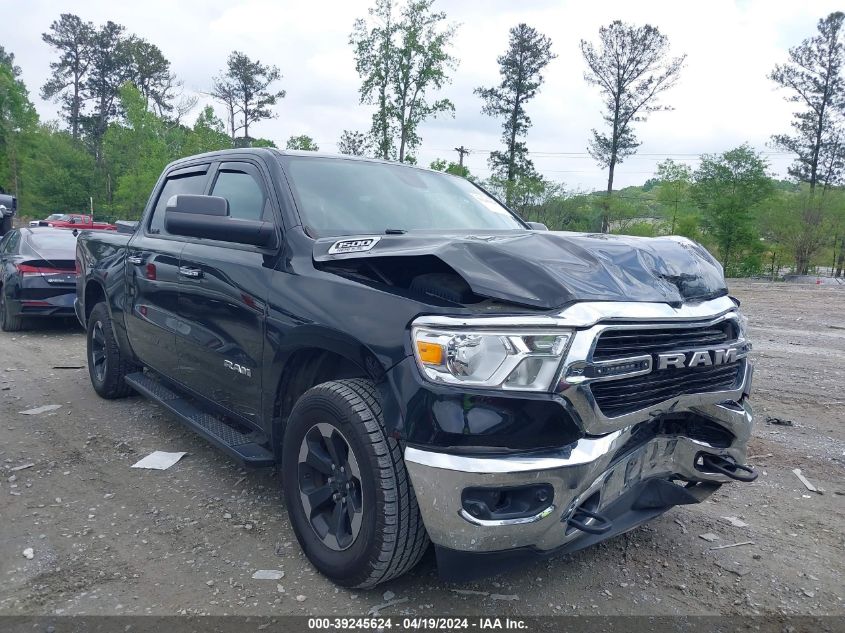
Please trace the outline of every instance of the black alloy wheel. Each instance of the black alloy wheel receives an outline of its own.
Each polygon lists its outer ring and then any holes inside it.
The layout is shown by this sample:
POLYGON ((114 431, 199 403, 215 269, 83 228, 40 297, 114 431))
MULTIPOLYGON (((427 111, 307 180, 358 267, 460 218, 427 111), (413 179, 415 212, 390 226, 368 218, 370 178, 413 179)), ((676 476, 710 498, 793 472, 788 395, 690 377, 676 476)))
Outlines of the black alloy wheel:
POLYGON ((298 468, 299 478, 298 482, 300 498, 310 525, 320 540, 329 548, 336 551, 345 550, 353 544, 361 528, 364 504, 360 469, 357 459, 348 442, 340 430, 327 423, 317 423, 305 434, 300 445, 298 468))
POLYGON ((428 546, 429 541, 402 456, 402 448, 396 438, 384 429, 379 390, 372 381, 360 378, 329 381, 316 385, 300 396, 286 420, 281 452, 280 474, 286 508, 296 537, 309 560, 320 572, 342 586, 360 588, 371 587, 405 573, 418 562, 428 546))
POLYGON ((91 339, 91 356, 90 360, 92 372, 98 382, 104 382, 108 368, 108 357, 106 347, 106 340, 101 321, 95 321, 93 325, 91 339))

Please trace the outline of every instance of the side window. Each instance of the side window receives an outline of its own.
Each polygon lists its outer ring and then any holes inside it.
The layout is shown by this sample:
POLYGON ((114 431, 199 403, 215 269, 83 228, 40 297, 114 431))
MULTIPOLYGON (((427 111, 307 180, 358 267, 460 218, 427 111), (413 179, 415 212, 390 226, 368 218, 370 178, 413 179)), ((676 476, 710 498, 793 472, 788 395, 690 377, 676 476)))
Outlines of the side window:
POLYGON ((10 233, 0 239, 0 253, 4 253, 8 251, 7 250, 8 245, 11 241, 12 234, 10 233))
POLYGON ((4 239, 3 243, 2 252, 5 254, 13 254, 17 253, 17 249, 20 242, 20 234, 19 230, 11 233, 4 239))
POLYGON ((235 218, 254 220, 259 220, 263 217, 266 199, 262 184, 251 174, 244 171, 228 170, 221 169, 218 173, 211 195, 226 198, 229 203, 230 217, 235 218))
POLYGON ((207 180, 206 165, 201 173, 195 172, 175 175, 167 179, 159 195, 148 226, 149 232, 156 234, 165 234, 164 221, 167 202, 172 196, 182 194, 194 194, 199 195, 204 194, 207 180))

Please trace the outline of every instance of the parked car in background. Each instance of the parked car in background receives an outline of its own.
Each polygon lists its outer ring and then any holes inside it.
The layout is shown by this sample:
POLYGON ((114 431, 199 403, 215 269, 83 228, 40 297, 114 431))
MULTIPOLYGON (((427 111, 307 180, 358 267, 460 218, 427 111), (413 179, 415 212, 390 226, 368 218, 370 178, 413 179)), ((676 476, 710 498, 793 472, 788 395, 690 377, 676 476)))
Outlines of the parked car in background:
POLYGON ((13 218, 15 214, 17 206, 17 199, 13 196, 0 192, 0 238, 13 228, 13 218))
POLYGON ((93 216, 85 214, 52 214, 43 220, 30 221, 30 227, 43 226, 58 228, 68 228, 82 230, 116 230, 116 225, 103 222, 95 222, 93 216))
POLYGON ((42 220, 33 220, 29 222, 29 226, 32 227, 42 226, 42 223, 48 223, 52 221, 65 220, 71 217, 69 214, 58 213, 54 213, 49 215, 48 217, 42 220))
POLYGON ((6 332, 22 330, 25 317, 69 317, 74 315, 73 307, 76 296, 76 282, 77 276, 75 259, 76 237, 72 231, 45 227, 28 227, 12 230, 0 239, 0 328, 6 332))

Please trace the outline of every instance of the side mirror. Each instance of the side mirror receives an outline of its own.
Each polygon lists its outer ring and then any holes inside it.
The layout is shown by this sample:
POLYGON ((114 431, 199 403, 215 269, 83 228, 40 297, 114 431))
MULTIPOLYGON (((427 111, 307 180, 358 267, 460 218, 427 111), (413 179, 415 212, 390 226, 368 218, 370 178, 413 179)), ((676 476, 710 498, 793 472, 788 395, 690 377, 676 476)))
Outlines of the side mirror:
POLYGON ((531 230, 544 231, 548 231, 548 227, 544 224, 539 222, 525 222, 531 230))
POLYGON ((169 198, 165 212, 165 228, 170 234, 271 248, 276 245, 276 232, 273 223, 260 220, 250 220, 230 217, 228 201, 223 197, 181 194, 169 198))

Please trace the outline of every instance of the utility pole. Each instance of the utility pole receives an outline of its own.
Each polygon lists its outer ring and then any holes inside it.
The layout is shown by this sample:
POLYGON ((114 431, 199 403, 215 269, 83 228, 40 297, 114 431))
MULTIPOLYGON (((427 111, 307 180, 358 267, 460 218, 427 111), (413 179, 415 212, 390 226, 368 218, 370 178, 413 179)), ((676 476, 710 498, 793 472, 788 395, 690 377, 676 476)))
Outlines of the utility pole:
POLYGON ((464 156, 469 154, 470 150, 467 149, 462 145, 453 149, 459 153, 459 163, 460 167, 464 167, 464 156))

